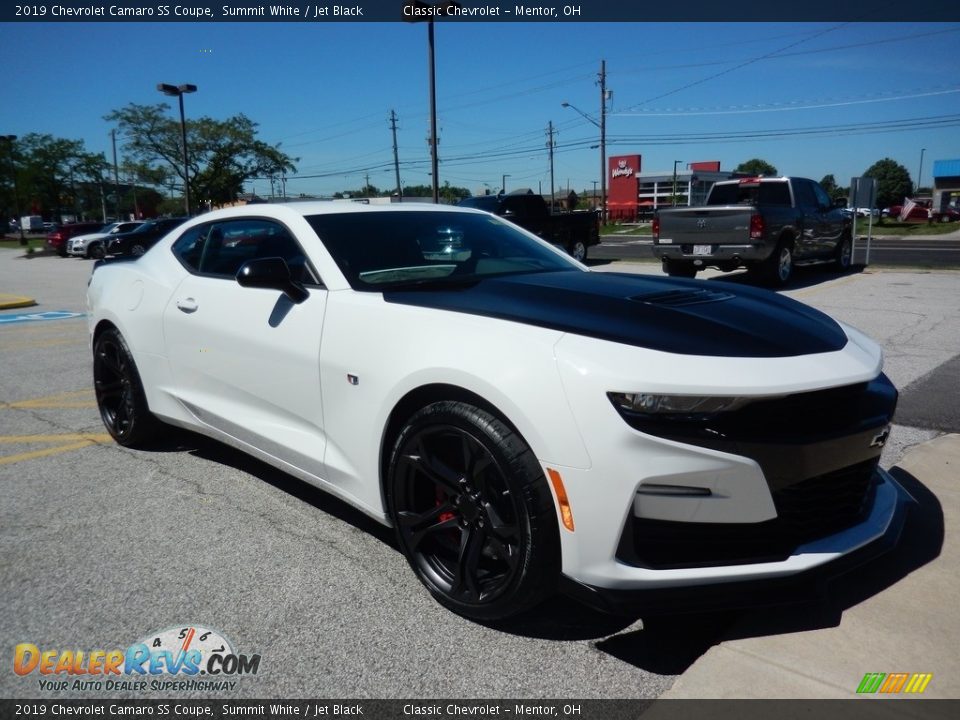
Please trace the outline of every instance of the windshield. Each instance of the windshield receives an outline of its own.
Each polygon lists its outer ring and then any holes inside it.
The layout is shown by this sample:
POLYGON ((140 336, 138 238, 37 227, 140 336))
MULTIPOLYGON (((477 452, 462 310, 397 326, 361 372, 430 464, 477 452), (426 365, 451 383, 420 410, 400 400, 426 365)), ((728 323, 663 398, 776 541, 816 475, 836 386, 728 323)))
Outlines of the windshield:
POLYGON ((440 212, 385 211, 364 213, 325 214, 306 217, 354 289, 363 290, 385 290, 388 286, 444 284, 475 281, 487 277, 512 274, 580 269, 573 261, 550 250, 509 224, 493 216, 468 213, 440 212))

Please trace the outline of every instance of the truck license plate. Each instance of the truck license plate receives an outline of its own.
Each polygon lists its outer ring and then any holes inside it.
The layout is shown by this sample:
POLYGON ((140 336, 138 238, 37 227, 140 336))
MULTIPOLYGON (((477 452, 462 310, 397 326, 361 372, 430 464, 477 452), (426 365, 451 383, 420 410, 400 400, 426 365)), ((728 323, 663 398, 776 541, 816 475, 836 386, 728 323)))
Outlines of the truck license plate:
POLYGON ((693 245, 693 255, 712 255, 712 245, 693 245))

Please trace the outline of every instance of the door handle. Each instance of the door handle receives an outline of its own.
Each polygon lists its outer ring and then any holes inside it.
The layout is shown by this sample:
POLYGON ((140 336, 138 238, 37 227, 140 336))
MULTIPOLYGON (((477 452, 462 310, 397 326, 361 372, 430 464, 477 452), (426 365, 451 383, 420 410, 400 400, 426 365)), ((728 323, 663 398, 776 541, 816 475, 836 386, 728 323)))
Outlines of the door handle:
POLYGON ((189 314, 195 312, 198 308, 198 304, 194 298, 190 297, 183 299, 178 299, 176 302, 176 306, 182 311, 189 314))

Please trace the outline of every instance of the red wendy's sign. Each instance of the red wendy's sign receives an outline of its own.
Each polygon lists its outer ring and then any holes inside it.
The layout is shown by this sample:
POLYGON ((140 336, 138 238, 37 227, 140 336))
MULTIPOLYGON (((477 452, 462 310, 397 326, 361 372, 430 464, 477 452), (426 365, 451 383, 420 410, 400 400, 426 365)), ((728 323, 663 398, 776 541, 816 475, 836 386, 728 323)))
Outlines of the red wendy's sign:
POLYGON ((608 157, 608 191, 607 196, 608 216, 614 219, 623 218, 633 218, 637 215, 638 199, 638 178, 641 168, 641 155, 624 155, 608 157))

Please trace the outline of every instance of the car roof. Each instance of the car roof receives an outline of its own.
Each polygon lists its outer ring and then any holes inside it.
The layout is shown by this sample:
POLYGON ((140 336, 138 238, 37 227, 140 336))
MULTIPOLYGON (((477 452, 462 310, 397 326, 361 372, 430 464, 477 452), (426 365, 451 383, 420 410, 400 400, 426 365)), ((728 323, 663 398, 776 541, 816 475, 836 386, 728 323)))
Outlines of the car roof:
POLYGON ((446 212, 475 214, 479 211, 470 208, 417 202, 376 205, 350 201, 307 201, 287 203, 259 203, 216 210, 191 219, 207 222, 223 218, 248 216, 271 217, 279 219, 293 215, 306 217, 314 215, 390 212, 446 212))

